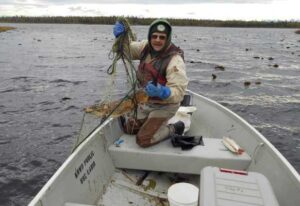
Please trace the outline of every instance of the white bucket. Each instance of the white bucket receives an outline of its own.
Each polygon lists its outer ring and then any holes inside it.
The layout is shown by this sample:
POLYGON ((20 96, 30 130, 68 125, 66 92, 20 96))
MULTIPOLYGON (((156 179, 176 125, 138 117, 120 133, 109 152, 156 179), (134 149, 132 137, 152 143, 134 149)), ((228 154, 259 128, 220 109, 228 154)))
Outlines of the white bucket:
POLYGON ((187 183, 175 183, 177 184, 173 184, 168 190, 168 200, 170 204, 170 206, 197 206, 198 204, 199 189, 195 186, 191 184, 187 183))

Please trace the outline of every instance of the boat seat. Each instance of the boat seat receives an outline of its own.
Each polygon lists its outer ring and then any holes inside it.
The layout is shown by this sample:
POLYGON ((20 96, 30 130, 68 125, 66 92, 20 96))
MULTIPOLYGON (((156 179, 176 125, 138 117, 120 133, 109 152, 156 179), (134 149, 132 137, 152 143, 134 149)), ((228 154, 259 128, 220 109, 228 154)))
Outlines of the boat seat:
POLYGON ((206 167, 201 171, 200 186, 200 194, 199 205, 202 206, 267 206, 279 206, 278 202, 275 196, 272 188, 270 183, 267 178, 263 175, 259 173, 255 172, 236 171, 225 169, 220 169, 216 167, 206 167))
POLYGON ((156 171, 173 172, 178 173, 199 174, 202 169, 207 166, 225 167, 228 168, 242 170, 247 169, 251 161, 250 156, 245 152, 241 155, 234 154, 227 150, 223 144, 221 139, 209 138, 203 138, 204 146, 200 145, 194 147, 190 150, 181 150, 181 148, 173 147, 170 140, 164 141, 156 145, 147 148, 143 148, 137 145, 135 140, 135 136, 125 134, 119 138, 119 142, 123 142, 119 145, 110 145, 109 152, 116 168, 122 168, 156 171))

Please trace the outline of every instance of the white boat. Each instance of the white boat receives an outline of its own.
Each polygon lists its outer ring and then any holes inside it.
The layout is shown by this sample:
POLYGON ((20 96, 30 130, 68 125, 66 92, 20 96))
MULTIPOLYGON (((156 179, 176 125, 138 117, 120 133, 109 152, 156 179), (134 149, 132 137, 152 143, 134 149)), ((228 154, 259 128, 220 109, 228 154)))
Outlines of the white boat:
POLYGON ((96 206, 169 205, 167 192, 169 187, 177 182, 187 182, 200 188, 198 205, 202 206, 225 205, 239 206, 254 205, 268 205, 295 206, 300 204, 300 178, 298 173, 282 155, 265 137, 239 116, 216 102, 188 90, 192 98, 192 105, 198 109, 191 116, 191 124, 187 135, 203 136, 204 145, 195 146, 190 150, 182 150, 178 147, 173 147, 170 139, 148 148, 140 148, 135 142, 135 137, 124 134, 117 119, 108 119, 85 139, 67 159, 29 204, 31 206, 96 206), (239 155, 229 151, 222 142, 222 137, 229 137, 246 151, 239 155), (232 175, 233 180, 237 182, 232 185, 217 185, 219 181, 214 181, 213 171, 222 175, 232 175), (257 177, 251 185, 256 188, 248 188, 246 193, 244 177, 249 179, 251 174, 263 176, 265 180, 261 181, 257 177), (208 196, 213 199, 210 203, 208 196), (260 184, 261 182, 262 186, 255 187, 260 184), (242 173, 246 175, 238 175, 242 173))

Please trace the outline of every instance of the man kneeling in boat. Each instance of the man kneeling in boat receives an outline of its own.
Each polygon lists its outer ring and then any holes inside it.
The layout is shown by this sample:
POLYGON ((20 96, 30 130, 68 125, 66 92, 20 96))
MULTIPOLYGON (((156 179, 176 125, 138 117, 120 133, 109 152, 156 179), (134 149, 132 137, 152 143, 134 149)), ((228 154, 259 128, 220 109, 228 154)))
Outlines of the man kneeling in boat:
MULTIPOLYGON (((129 117, 124 125, 125 132, 131 134, 136 134, 136 143, 142 147, 147 147, 159 143, 174 134, 182 134, 184 130, 184 123, 180 121, 174 124, 168 125, 168 120, 173 117, 178 109, 183 98, 188 84, 188 79, 186 75, 183 51, 171 42, 172 27, 168 21, 161 19, 157 19, 150 26, 148 34, 148 39, 141 42, 130 42, 130 48, 133 59, 139 59, 140 63, 136 74, 140 87, 144 88, 148 96, 150 97, 148 103, 138 105, 137 118, 129 117)), ((116 22, 114 29, 115 38, 125 33, 125 28, 122 23, 116 22)))

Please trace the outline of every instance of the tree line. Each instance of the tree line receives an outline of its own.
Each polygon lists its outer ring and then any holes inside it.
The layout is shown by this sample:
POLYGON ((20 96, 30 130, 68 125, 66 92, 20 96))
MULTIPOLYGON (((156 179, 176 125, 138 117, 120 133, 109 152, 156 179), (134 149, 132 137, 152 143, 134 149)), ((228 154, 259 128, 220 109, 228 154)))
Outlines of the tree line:
MULTIPOLYGON (((181 19, 169 18, 167 19, 173 26, 192 26, 215 27, 251 27, 274 28, 300 28, 300 21, 252 21, 230 20, 225 21, 223 20, 208 20, 186 19, 181 19)), ((55 16, 32 17, 24 16, 12 16, 10 17, 0 17, 0 22, 7 23, 46 23, 69 24, 106 24, 113 25, 119 16, 112 16, 108 17, 102 16, 93 17, 73 16, 65 16, 67 17, 55 16)), ((132 25, 149 25, 156 18, 126 17, 132 25)))

